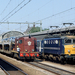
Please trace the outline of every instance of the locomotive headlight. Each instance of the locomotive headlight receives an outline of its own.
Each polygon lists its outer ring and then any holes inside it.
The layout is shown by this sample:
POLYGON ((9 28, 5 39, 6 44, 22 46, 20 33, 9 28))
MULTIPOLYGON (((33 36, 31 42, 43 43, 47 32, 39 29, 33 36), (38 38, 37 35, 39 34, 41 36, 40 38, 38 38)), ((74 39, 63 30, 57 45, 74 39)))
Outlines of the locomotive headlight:
POLYGON ((24 50, 27 52, 27 49, 24 50))
POLYGON ((70 50, 67 51, 70 53, 70 50))
POLYGON ((75 46, 72 47, 75 48, 75 46))
POLYGON ((34 52, 34 49, 31 50, 34 52))

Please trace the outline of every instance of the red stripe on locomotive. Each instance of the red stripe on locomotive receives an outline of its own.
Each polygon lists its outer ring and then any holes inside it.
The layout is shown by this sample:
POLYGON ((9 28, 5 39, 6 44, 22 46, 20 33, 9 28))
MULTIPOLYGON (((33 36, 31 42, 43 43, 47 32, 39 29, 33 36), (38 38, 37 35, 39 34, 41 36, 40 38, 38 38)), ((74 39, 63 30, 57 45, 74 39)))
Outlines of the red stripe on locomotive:
POLYGON ((39 57, 39 54, 37 53, 20 53, 20 57, 39 57))

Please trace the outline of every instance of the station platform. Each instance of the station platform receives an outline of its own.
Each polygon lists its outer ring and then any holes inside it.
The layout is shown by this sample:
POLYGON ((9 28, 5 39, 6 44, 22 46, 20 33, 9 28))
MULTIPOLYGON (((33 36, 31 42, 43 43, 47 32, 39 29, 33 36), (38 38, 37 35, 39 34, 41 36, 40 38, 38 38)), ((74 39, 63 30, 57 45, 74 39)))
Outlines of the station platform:
POLYGON ((0 75, 6 75, 4 71, 0 68, 0 75))

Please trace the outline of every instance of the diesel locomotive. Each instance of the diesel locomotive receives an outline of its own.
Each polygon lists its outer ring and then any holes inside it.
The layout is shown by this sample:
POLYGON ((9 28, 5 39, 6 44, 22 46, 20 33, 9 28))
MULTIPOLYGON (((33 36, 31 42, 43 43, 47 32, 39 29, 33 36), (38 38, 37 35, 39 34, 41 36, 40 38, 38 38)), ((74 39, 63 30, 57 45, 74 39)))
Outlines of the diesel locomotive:
POLYGON ((41 50, 39 53, 40 57, 51 59, 58 60, 62 62, 66 61, 67 60, 75 60, 75 36, 71 35, 64 35, 66 36, 62 35, 64 36, 58 35, 53 35, 45 37, 43 40, 38 41, 40 45, 39 46, 37 45, 38 46, 37 49, 41 50), (42 49, 43 49, 43 50, 42 51, 42 49))
POLYGON ((16 57, 20 59, 33 59, 34 61, 34 59, 39 57, 39 52, 36 51, 36 46, 37 42, 36 44, 36 38, 32 37, 19 37, 15 38, 15 41, 14 42, 10 41, 6 42, 4 46, 4 42, 3 41, 2 48, 1 50, 0 48, 0 52, 1 52, 11 55, 12 57, 16 57))

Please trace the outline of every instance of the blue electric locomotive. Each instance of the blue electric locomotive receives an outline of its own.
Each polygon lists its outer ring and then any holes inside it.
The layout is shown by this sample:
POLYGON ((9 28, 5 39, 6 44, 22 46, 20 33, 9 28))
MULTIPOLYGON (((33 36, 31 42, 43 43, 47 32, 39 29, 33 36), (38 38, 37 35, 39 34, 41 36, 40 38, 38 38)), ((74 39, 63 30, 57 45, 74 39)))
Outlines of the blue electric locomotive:
POLYGON ((60 38, 47 38, 49 39, 44 39, 44 53, 46 54, 50 53, 56 55, 61 55, 59 54, 63 53, 64 46, 62 44, 62 39, 60 38))
POLYGON ((71 35, 73 36, 69 35, 64 36, 58 35, 59 36, 54 35, 52 36, 46 37, 42 40, 44 44, 43 45, 43 49, 41 54, 43 55, 40 55, 46 59, 47 58, 55 60, 59 59, 58 60, 62 62, 63 62, 67 60, 75 60, 75 36, 71 35))
POLYGON ((43 54, 44 52, 44 57, 47 58, 56 60, 56 59, 60 60, 60 57, 58 57, 64 53, 64 49, 63 40, 60 38, 48 38, 44 39, 44 49, 43 47, 44 51, 43 54), (56 57, 57 55, 57 59, 56 57))

